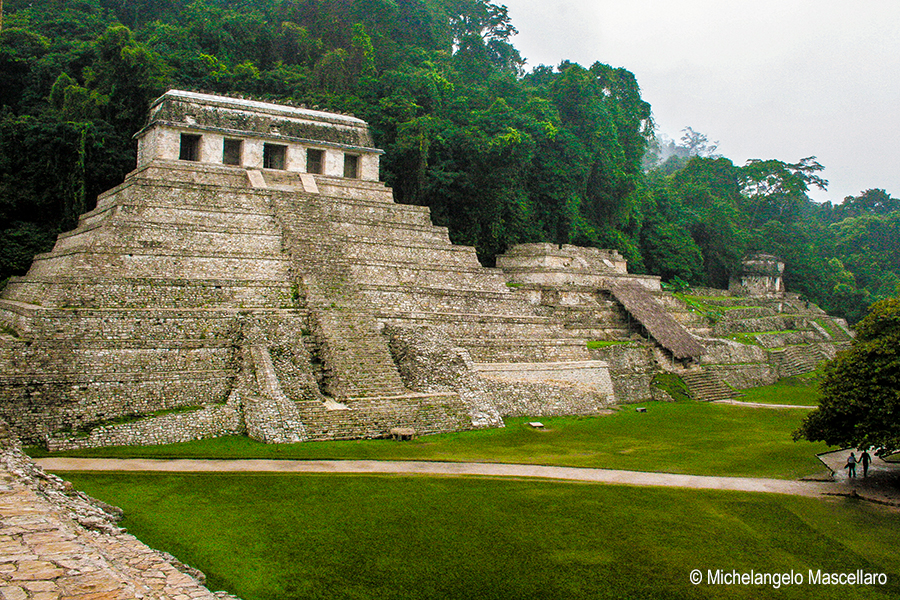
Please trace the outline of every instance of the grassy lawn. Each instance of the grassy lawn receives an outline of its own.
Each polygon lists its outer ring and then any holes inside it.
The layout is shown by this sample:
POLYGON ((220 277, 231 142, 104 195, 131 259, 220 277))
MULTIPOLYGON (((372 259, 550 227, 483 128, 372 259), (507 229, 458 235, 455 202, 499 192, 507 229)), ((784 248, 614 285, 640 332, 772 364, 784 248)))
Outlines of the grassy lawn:
POLYGON ((777 335, 781 335, 794 333, 798 330, 783 330, 781 331, 770 331, 746 333, 736 333, 727 335, 728 339, 747 345, 752 345, 761 346, 757 336, 777 335))
MULTIPOLYGON (((420 460, 500 462, 590 467, 710 475, 750 476, 794 479, 824 471, 814 454, 828 450, 824 444, 791 441, 791 432, 797 428, 805 412, 794 409, 775 410, 692 402, 660 403, 651 402, 640 405, 648 408, 647 413, 638 413, 628 405, 613 415, 602 417, 540 417, 547 429, 535 430, 527 426, 528 419, 508 419, 506 428, 464 432, 422 437, 409 443, 380 440, 313 442, 285 445, 266 445, 241 437, 220 438, 166 446, 94 449, 60 454, 64 455, 169 458, 244 458, 420 460)), ((36 449, 29 449, 34 456, 47 454, 36 449)))
POLYGON ((900 513, 849 499, 820 500, 764 494, 643 488, 555 482, 419 476, 111 474, 66 473, 79 489, 125 509, 127 529, 153 547, 163 549, 207 573, 210 589, 226 589, 247 600, 328 599, 626 599, 895 599, 900 597, 900 568, 895 556, 900 543, 900 513), (853 572, 857 569, 888 574, 887 586, 771 586, 690 584, 692 569, 749 572, 800 572, 807 581, 808 571, 853 572))
POLYGON ((814 406, 818 405, 820 396, 818 388, 819 376, 816 372, 784 379, 772 385, 742 390, 743 396, 736 399, 740 401, 770 404, 782 404, 814 406))

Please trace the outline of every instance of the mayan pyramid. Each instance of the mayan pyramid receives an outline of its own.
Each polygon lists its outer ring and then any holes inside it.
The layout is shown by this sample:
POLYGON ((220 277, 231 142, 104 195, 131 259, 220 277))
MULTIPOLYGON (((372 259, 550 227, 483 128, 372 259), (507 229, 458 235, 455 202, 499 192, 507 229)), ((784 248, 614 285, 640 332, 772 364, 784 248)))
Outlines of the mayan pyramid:
POLYGON ((618 251, 550 244, 522 244, 497 257, 498 268, 483 268, 473 248, 451 244, 446 228, 433 226, 427 207, 397 204, 379 177, 379 156, 366 123, 355 117, 239 98, 171 90, 151 104, 147 125, 137 133, 138 164, 119 186, 99 196, 95 209, 81 216, 76 229, 60 235, 52 251, 36 256, 27 275, 11 279, 0 298, 0 415, 24 441, 56 449, 87 446, 164 443, 240 433, 267 442, 382 437, 399 428, 422 434, 501 425, 503 416, 595 414, 616 403, 650 399, 654 374, 664 370, 682 374, 700 400, 730 396, 734 389, 771 382, 783 375, 811 370, 850 338, 845 326, 783 291, 778 268, 761 279, 753 273, 739 286, 760 297, 710 290, 727 318, 715 323, 661 288, 659 277, 630 274, 618 251), (750 347, 729 339, 737 331, 760 332, 750 347))
POLYGON ((94 210, 82 215, 75 230, 60 235, 53 251, 36 257, 28 275, 11 280, 0 301, 0 316, 17 337, 3 339, 2 413, 26 441, 64 445, 62 438, 74 443, 149 443, 241 432, 269 441, 378 436, 399 425, 425 433, 472 427, 472 411, 452 390, 412 391, 401 378, 382 329, 387 325, 430 328, 452 348, 470 346, 475 363, 588 361, 583 342, 562 336, 509 288, 501 271, 481 267, 472 248, 451 245, 445 228, 432 226, 427 208, 394 204, 391 191, 378 181, 380 151, 375 149, 366 123, 354 117, 243 99, 172 90, 152 103, 147 126, 138 133, 138 164, 121 185, 101 195, 94 210))

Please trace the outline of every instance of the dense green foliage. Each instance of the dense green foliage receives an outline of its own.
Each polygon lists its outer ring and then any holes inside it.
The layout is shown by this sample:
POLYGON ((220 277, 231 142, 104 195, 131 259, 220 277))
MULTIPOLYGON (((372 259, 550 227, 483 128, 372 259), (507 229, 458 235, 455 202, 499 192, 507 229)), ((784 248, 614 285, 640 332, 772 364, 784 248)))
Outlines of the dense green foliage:
POLYGON ((888 454, 900 450, 900 296, 875 303, 868 315, 858 324, 857 335, 850 349, 840 354, 828 366, 821 384, 821 400, 819 408, 808 415, 795 435, 813 441, 823 441, 833 446, 863 448, 876 447, 879 454, 888 454))
POLYGON ((794 163, 760 159, 739 167, 715 154, 706 137, 688 128, 682 145, 656 143, 650 110, 632 73, 597 62, 588 68, 567 61, 523 73, 523 61, 511 41, 515 31, 504 6, 476 0, 7 0, 0 40, 0 279, 26 271, 32 254, 49 249, 56 234, 73 226, 77 215, 92 206, 98 193, 118 183, 135 162, 132 134, 142 126, 148 103, 168 87, 240 93, 354 113, 370 122, 378 145, 386 150, 382 174, 400 202, 430 206, 436 224, 449 226, 453 242, 474 245, 486 265, 511 244, 536 240, 620 249, 635 272, 650 272, 696 284, 725 287, 746 252, 765 251, 785 257, 787 286, 855 322, 873 300, 893 294, 900 279, 898 202, 881 190, 871 190, 836 207, 811 204, 807 187, 824 185, 813 157, 794 163))
POLYGON ((900 516, 876 505, 845 499, 827 500, 767 494, 477 478, 397 476, 92 473, 65 474, 80 489, 125 509, 127 529, 151 546, 170 552, 207 575, 210 589, 225 589, 247 600, 340 599, 557 599, 561 600, 640 599, 895 599, 900 591, 896 550, 900 537, 900 516), (766 573, 799 572, 803 585, 692 585, 689 578, 692 569, 766 573), (822 585, 809 582, 809 571, 846 573, 858 570, 886 574, 887 585, 822 585))
MULTIPOLYGON (((536 430, 528 426, 526 418, 507 419, 505 428, 452 433, 422 437, 410 442, 399 443, 388 440, 356 440, 273 445, 256 442, 245 437, 228 437, 161 446, 86 449, 59 453, 63 455, 106 457, 185 458, 237 459, 242 458, 335 460, 348 459, 379 460, 424 460, 494 462, 653 471, 704 475, 751 476, 794 479, 818 473, 823 467, 814 454, 827 450, 824 443, 792 443, 790 435, 800 423, 805 411, 797 409, 772 410, 686 401, 672 403, 650 402, 641 404, 648 412, 640 414, 628 406, 613 415, 602 417, 540 417, 545 429, 536 430)), ((35 448, 28 451, 34 456, 47 455, 46 451, 35 448)))

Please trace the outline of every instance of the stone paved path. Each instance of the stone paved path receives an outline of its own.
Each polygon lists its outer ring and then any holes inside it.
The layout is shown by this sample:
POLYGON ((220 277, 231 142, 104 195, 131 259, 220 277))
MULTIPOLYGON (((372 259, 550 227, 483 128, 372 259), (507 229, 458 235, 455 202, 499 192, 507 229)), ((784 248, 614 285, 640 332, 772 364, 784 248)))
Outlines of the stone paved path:
POLYGON ((202 573, 183 565, 173 558, 150 548, 115 525, 115 518, 105 511, 112 510, 74 490, 57 477, 35 470, 28 459, 14 449, 0 453, 0 598, 7 600, 218 600, 234 597, 222 592, 213 593, 201 585, 202 573))
POLYGON ((354 461, 234 460, 214 460, 104 459, 72 458, 54 457, 35 460, 38 464, 48 471, 153 471, 176 472, 261 472, 284 473, 369 473, 388 474, 473 475, 502 477, 535 478, 646 486, 679 487, 701 489, 715 489, 800 495, 813 497, 842 493, 843 488, 834 482, 800 481, 739 477, 719 477, 600 469, 511 464, 412 461, 354 461))

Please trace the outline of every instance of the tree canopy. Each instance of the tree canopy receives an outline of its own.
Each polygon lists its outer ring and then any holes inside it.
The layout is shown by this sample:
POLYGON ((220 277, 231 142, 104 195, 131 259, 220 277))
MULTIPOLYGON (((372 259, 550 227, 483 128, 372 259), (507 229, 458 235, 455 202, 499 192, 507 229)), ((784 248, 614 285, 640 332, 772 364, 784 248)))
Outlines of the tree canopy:
POLYGON ((833 446, 864 448, 875 447, 882 456, 900 450, 900 296, 877 302, 857 327, 857 336, 849 350, 841 353, 829 365, 820 386, 822 393, 821 405, 805 418, 795 437, 824 442, 833 446))

